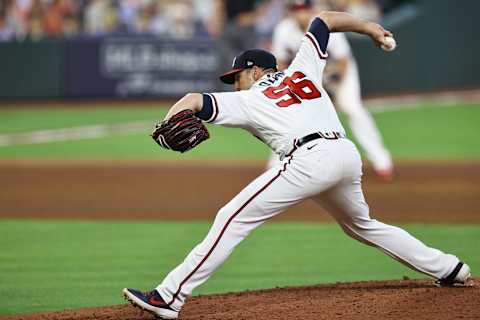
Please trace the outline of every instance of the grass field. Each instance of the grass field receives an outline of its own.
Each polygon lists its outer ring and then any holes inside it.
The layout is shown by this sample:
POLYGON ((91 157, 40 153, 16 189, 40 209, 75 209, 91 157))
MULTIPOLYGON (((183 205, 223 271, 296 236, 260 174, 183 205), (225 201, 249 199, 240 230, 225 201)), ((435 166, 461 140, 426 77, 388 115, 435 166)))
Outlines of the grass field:
MULTIPOLYGON (((0 314, 13 314, 115 304, 121 303, 120 290, 125 286, 148 289, 157 284, 169 270, 180 262, 185 255, 206 233, 210 223, 113 222, 19 220, 0 220, 0 310, 0 314)), ((415 278, 422 276, 395 262, 378 251, 353 241, 343 234, 336 225, 322 224, 269 223, 258 230, 244 242, 214 277, 194 293, 199 294, 328 282, 379 279, 400 279, 404 276, 415 278)), ((421 105, 411 109, 397 109, 373 115, 395 159, 480 160, 480 105, 455 105, 440 107, 429 105, 421 105)), ((22 145, 0 146, 0 159, 22 158, 71 159, 226 159, 266 160, 270 151, 257 140, 241 130, 209 126, 213 138, 185 155, 179 155, 159 149, 148 136, 148 131, 131 134, 118 133, 98 138, 22 145)), ((41 130, 142 121, 151 125, 165 114, 165 109, 140 106, 116 108, 100 106, 81 109, 57 107, 27 110, 0 110, 0 136, 41 130)), ((480 270, 480 259, 477 248, 480 238, 480 225, 403 225, 407 230, 431 245, 467 258, 473 270, 480 270)))
MULTIPOLYGON (((391 111, 374 114, 375 119, 387 145, 396 159, 480 159, 480 132, 478 125, 480 121, 480 105, 455 105, 438 107, 430 105, 421 105, 412 109, 395 109, 391 111)), ((141 133, 127 134, 118 133, 94 139, 86 139, 36 144, 16 145, 0 147, 0 158, 28 158, 32 157, 66 159, 92 158, 115 159, 242 159, 260 160, 268 157, 269 152, 265 146, 243 130, 226 128, 211 125, 209 129, 213 138, 194 150, 182 155, 157 148, 148 136, 148 129, 141 133)), ((48 129, 76 127, 99 124, 115 124, 136 121, 144 121, 148 125, 163 117, 166 110, 162 108, 135 106, 131 108, 107 108, 100 106, 84 110, 72 108, 64 108, 9 111, 0 111, 0 135, 48 129)))
MULTIPOLYGON (((122 303, 120 290, 126 286, 147 289, 157 285, 169 270, 181 262, 185 255, 208 231, 209 223, 120 222, 35 221, 2 220, 0 224, 0 244, 3 249, 0 253, 0 298, 0 314, 10 314, 116 304, 122 303)), ((344 235, 337 225, 323 224, 270 223, 261 227, 242 243, 227 262, 205 285, 200 287, 195 293, 202 294, 329 282, 380 279, 422 278, 426 277, 412 271, 389 258, 377 250, 360 244, 344 235)), ((430 245, 449 251, 454 251, 461 257, 467 257, 472 270, 480 270, 480 258, 473 244, 480 242, 480 225, 403 225, 406 229, 430 245)))

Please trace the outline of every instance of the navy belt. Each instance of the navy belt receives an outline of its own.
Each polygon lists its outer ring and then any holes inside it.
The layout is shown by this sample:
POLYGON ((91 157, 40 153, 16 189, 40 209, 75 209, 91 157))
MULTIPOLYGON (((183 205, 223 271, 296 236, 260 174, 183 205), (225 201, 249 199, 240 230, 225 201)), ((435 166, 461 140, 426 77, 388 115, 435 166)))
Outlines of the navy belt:
POLYGON ((317 132, 310 134, 303 137, 295 141, 295 147, 298 148, 307 143, 314 140, 318 139, 335 140, 346 137, 345 134, 338 132, 330 132, 324 133, 320 132, 317 132))

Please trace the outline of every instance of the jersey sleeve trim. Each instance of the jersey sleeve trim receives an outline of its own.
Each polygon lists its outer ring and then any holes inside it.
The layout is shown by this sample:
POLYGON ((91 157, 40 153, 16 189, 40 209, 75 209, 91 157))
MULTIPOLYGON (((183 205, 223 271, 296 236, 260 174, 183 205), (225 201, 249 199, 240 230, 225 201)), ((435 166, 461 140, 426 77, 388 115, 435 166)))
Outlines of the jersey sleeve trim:
POLYGON ((309 32, 308 31, 305 35, 307 39, 309 39, 312 43, 312 44, 315 48, 320 59, 324 60, 328 58, 328 54, 323 52, 322 51, 315 37, 309 32))
POLYGON ((205 94, 203 94, 203 102, 202 109, 198 112, 195 115, 199 118, 205 121, 209 120, 212 116, 214 111, 212 99, 209 95, 205 94))
POLYGON ((211 99, 213 107, 213 109, 212 116, 207 120, 205 121, 210 123, 215 121, 217 117, 219 112, 218 103, 216 97, 212 94, 207 94, 211 99))
POLYGON ((216 99, 214 95, 212 94, 204 93, 203 96, 203 103, 202 110, 196 113, 196 116, 206 122, 210 123, 216 120, 216 119, 218 115, 218 104, 216 99))
POLYGON ((317 49, 325 55, 327 51, 327 46, 329 41, 330 31, 328 27, 325 22, 321 19, 317 17, 317 18, 314 19, 309 28, 307 34, 310 34, 316 41, 317 49))

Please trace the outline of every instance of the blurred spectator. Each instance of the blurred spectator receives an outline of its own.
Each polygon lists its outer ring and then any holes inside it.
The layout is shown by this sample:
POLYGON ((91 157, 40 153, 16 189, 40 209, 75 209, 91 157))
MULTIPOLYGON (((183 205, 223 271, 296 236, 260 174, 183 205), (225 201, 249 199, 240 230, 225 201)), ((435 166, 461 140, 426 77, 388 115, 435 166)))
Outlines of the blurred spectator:
POLYGON ((136 15, 136 18, 133 25, 133 32, 141 34, 150 33, 152 32, 152 22, 155 21, 159 22, 164 19, 159 13, 158 7, 159 3, 152 2, 148 3, 138 8, 139 9, 136 15))
MULTIPOLYGON (((270 38, 274 25, 282 18, 285 0, 0 0, 1 11, 0 24, 0 33, 3 40, 14 39, 41 39, 47 37, 70 37, 78 35, 99 36, 118 33, 143 34, 147 33, 162 37, 178 39, 189 39, 193 37, 210 35, 223 41, 230 53, 226 58, 247 48, 260 45, 270 38)), ((315 0, 315 2, 332 2, 338 10, 348 11, 365 18, 378 20, 382 9, 391 7, 398 3, 412 0, 315 0)))
POLYGON ((73 14, 67 14, 63 16, 62 23, 62 29, 61 31, 63 36, 67 38, 75 36, 79 34, 80 32, 80 25, 79 21, 78 16, 72 13, 73 14))
POLYGON ((168 29, 169 29, 167 16, 166 9, 166 4, 159 2, 158 2, 156 6, 156 10, 154 15, 153 15, 149 25, 149 29, 148 31, 158 36, 166 36, 168 33, 168 29))
POLYGON ((39 40, 45 37, 46 35, 44 31, 43 19, 45 12, 44 6, 40 0, 33 0, 29 9, 26 19, 26 37, 31 40, 39 40))
POLYGON ((195 34, 195 19, 193 9, 188 3, 184 2, 179 3, 171 4, 167 6, 165 11, 165 15, 167 19, 167 33, 169 37, 183 39, 188 39, 192 38, 195 34))
POLYGON ((54 0, 46 5, 46 9, 43 18, 43 28, 45 33, 49 36, 56 36, 60 35, 62 31, 63 15, 63 6, 61 0, 54 0))
POLYGON ((203 25, 204 30, 208 30, 208 27, 210 24, 214 15, 215 1, 209 0, 192 0, 195 12, 195 15, 200 23, 203 25))
POLYGON ((119 0, 118 3, 119 3, 118 7, 119 11, 118 13, 120 21, 124 26, 128 32, 134 32, 138 14, 143 5, 144 1, 142 0, 119 0))
POLYGON ((83 34, 97 36, 119 33, 144 34, 154 34, 160 37, 179 39, 188 39, 199 36, 209 36, 202 20, 207 21, 211 15, 212 2, 205 0, 68 0, 0 0, 0 34, 3 41, 15 38, 41 39, 47 37, 70 37, 83 34))
POLYGON ((0 42, 12 40, 15 35, 13 28, 10 27, 7 23, 6 14, 6 10, 0 9, 0 42))
POLYGON ((166 37, 177 39, 190 39, 196 37, 208 36, 208 33, 201 21, 198 20, 195 15, 195 7, 191 1, 179 1, 173 4, 169 4, 165 7, 166 33, 166 37))
POLYGON ((86 33, 92 35, 103 35, 116 32, 119 28, 118 9, 116 5, 116 1, 104 0, 91 0, 87 6, 85 10, 84 25, 86 33))
POLYGON ((27 19, 28 13, 32 4, 32 1, 28 1, 12 0, 7 0, 1 3, 5 3, 4 4, 6 16, 5 17, 6 28, 13 31, 14 35, 14 38, 22 38, 26 35, 27 31, 27 19))

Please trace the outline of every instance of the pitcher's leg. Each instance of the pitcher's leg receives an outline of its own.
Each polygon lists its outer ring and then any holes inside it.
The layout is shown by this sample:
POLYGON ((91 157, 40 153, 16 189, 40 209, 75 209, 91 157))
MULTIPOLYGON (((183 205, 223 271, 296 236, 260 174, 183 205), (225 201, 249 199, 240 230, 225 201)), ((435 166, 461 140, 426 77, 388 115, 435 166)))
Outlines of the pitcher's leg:
POLYGON ((380 222, 370 218, 368 205, 365 201, 361 188, 360 177, 354 181, 342 183, 316 200, 326 207, 347 234, 363 243, 376 247, 395 259, 413 269, 438 279, 446 278, 454 269, 460 260, 457 257, 427 246, 422 242, 414 237, 403 229, 380 222))
POLYGON ((277 166, 264 173, 243 190, 238 195, 219 211, 211 228, 205 239, 195 247, 181 264, 167 275, 163 282, 157 288, 158 292, 170 307, 178 311, 185 302, 186 298, 191 295, 193 289, 205 282, 212 274, 228 257, 235 247, 239 243, 253 230, 269 218, 281 212, 290 206, 304 199, 303 183, 299 180, 292 184, 292 179, 296 179, 297 174, 290 174, 289 170, 293 170, 289 164, 285 163, 281 170, 277 166))

